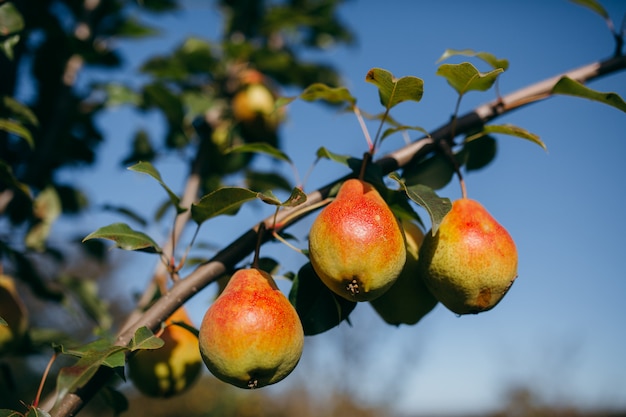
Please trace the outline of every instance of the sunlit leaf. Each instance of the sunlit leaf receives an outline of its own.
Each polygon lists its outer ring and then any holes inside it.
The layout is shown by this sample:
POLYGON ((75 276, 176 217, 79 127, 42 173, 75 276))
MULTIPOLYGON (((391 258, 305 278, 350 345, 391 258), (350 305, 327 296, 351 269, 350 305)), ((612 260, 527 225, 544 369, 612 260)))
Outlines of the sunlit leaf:
POLYGON ((35 126, 39 124, 36 116, 32 110, 27 106, 19 102, 13 98, 9 96, 3 96, 3 104, 6 109, 12 113, 12 117, 21 121, 21 122, 28 123, 35 126))
POLYGON ((150 349, 158 349, 164 345, 164 340, 156 336, 151 330, 144 326, 137 329, 133 337, 129 343, 128 348, 132 351, 150 349))
POLYGON ((454 56, 465 56, 476 57, 484 61, 494 69, 500 68, 505 71, 508 69, 509 63, 507 59, 500 59, 496 58, 493 54, 486 52, 477 52, 470 49, 461 50, 447 49, 442 56, 438 59, 437 63, 447 59, 454 56))
POLYGON ((12 35, 1 41, 0 42, 0 49, 5 55, 9 60, 13 60, 14 56, 14 46, 18 43, 20 39, 20 35, 12 35))
POLYGON ((431 227, 433 235, 437 233, 438 228, 445 215, 450 211, 452 204, 449 198, 443 198, 438 196, 431 188, 421 184, 407 186, 395 173, 391 173, 388 177, 398 182, 405 191, 408 197, 417 204, 426 209, 429 214, 431 222, 431 227))
POLYGON ((591 89, 580 83, 568 77, 562 77, 553 88, 552 93, 555 94, 560 94, 567 95, 594 100, 614 107, 626 113, 626 102, 618 94, 611 92, 601 92, 591 89))
POLYGON ((24 241, 25 245, 30 249, 40 251, 44 250, 51 228, 55 220, 61 215, 62 209, 61 201, 55 188, 49 185, 38 194, 33 202, 33 211, 37 221, 30 226, 24 241))
POLYGON ((126 223, 115 223, 110 225, 102 227, 93 232, 84 238, 83 241, 99 238, 106 239, 114 241, 117 247, 126 250, 143 250, 143 251, 160 253, 161 249, 157 243, 149 236, 142 232, 133 230, 126 223))
POLYGON ((268 191, 258 194, 258 198, 267 204, 284 207, 294 207, 303 203, 306 202, 307 197, 305 193, 298 187, 294 187, 288 199, 283 202, 278 199, 271 191, 268 191))
POLYGON ((115 34, 117 37, 134 38, 138 38, 156 35, 160 32, 155 28, 145 25, 135 18, 131 16, 126 18, 123 22, 117 29, 115 34))
POLYGON ((128 168, 129 170, 137 172, 146 174, 150 176, 156 180, 163 188, 167 193, 169 197, 171 202, 175 207, 178 214, 185 212, 187 209, 180 206, 180 199, 163 181, 160 174, 153 165, 149 162, 140 162, 128 168))
POLYGON ((351 157, 347 155, 341 155, 334 153, 330 151, 324 147, 320 147, 316 153, 317 158, 320 159, 325 158, 342 164, 348 166, 348 161, 351 157))
POLYGON ((237 213, 241 205, 249 201, 257 199, 258 193, 249 189, 236 187, 225 187, 214 191, 204 196, 196 203, 192 205, 191 210, 192 219, 199 225, 211 218, 221 215, 233 215, 237 213))
POLYGON ((499 75, 503 72, 502 68, 495 69, 486 73, 482 73, 472 64, 468 62, 464 62, 459 64, 443 64, 439 66, 436 75, 443 76, 452 87, 461 95, 465 94, 469 91, 486 91, 492 86, 499 75))
POLYGON ((4 37, 19 32, 24 29, 25 23, 23 18, 21 14, 15 6, 10 2, 5 2, 0 5, 0 36, 4 37))
POLYGON ((254 143, 250 143, 230 148, 224 154, 233 153, 252 153, 263 154, 268 155, 276 159, 291 163, 291 159, 283 152, 270 144, 265 142, 258 142, 254 143))
POLYGON ((470 136, 466 137, 465 142, 470 142, 485 135, 494 134, 504 134, 513 136, 528 140, 538 145, 547 151, 547 148, 544 142, 540 139, 538 135, 532 133, 520 127, 509 124, 504 124, 502 125, 487 125, 479 132, 470 136))
POLYGON ((293 282, 289 295, 289 299, 296 310, 302 323, 305 335, 313 335, 325 332, 336 326, 348 318, 349 314, 354 310, 356 303, 345 299, 336 295, 326 286, 321 281, 314 271, 310 263, 306 263, 299 271, 293 282))
POLYGON ((609 14, 599 2, 595 0, 570 0, 571 2, 590 9, 602 17, 606 20, 610 19, 609 18, 609 14))
POLYGON ((366 75, 366 81, 371 83, 377 86, 379 93, 380 102, 385 108, 389 109, 404 101, 414 101, 419 102, 423 94, 423 80, 417 77, 411 76, 402 77, 398 79, 393 76, 391 72, 380 68, 371 68, 366 75))
POLYGON ((31 133, 29 129, 25 128, 24 126, 19 123, 6 119, 0 119, 0 129, 13 134, 24 139, 32 149, 35 145, 34 140, 31 133))
POLYGON ((331 87, 321 83, 315 83, 306 88, 299 96, 302 100, 309 101, 323 100, 335 104, 339 104, 344 103, 353 107, 356 103, 356 99, 351 94, 347 88, 343 87, 331 87))

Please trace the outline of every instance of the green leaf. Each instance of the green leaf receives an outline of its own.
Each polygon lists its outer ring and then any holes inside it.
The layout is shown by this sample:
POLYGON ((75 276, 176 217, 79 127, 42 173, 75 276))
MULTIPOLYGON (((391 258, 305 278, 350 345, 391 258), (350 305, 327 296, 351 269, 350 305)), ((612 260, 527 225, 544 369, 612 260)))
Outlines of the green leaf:
POLYGON ((291 159, 283 152, 268 143, 262 142, 258 142, 256 143, 250 143, 237 146, 228 149, 224 154, 233 153, 248 153, 265 154, 270 156, 276 159, 284 161, 290 163, 292 163, 291 159))
POLYGON ((486 52, 476 52, 470 49, 461 50, 447 49, 441 57, 437 60, 437 64, 438 63, 451 57, 460 55, 465 56, 476 57, 484 61, 494 69, 500 68, 504 71, 508 70, 509 64, 508 60, 504 59, 500 59, 496 58, 493 54, 486 52))
POLYGON ((31 149, 35 148, 35 144, 31 132, 26 128, 19 123, 6 119, 0 119, 0 130, 4 130, 22 138, 27 142, 31 149))
POLYGON ((133 337, 129 343, 128 347, 131 351, 151 349, 151 350, 161 348, 164 344, 164 340, 156 336, 155 336, 153 332, 145 326, 143 326, 137 329, 133 337))
POLYGON ((626 103, 618 94, 611 92, 606 93, 597 91, 589 88, 582 84, 568 77, 564 76, 554 85, 552 92, 554 94, 560 94, 567 95, 594 100, 614 107, 626 113, 626 103))
POLYGON ((341 155, 334 153, 330 151, 324 147, 320 147, 316 153, 317 158, 320 159, 325 158, 342 164, 346 166, 350 166, 348 162, 351 157, 347 155, 341 155))
POLYGON ((468 143, 481 137, 491 134, 504 134, 526 139, 538 145, 547 151, 547 148, 544 142, 540 139, 538 135, 532 133, 520 127, 509 124, 504 124, 502 125, 487 125, 479 132, 466 137, 465 142, 468 143))
POLYGON ((313 335, 325 332, 338 325, 349 316, 356 306, 356 302, 350 301, 336 295, 326 286, 321 281, 313 269, 311 263, 306 263, 299 271, 293 282, 289 295, 289 299, 296 310, 302 323, 305 335, 313 335))
POLYGON ((483 168, 493 161, 497 152, 497 141, 491 136, 487 135, 463 144, 463 148, 457 155, 460 164, 464 164, 467 171, 478 170, 483 168))
POLYGON ((391 72, 378 68, 374 68, 369 70, 365 77, 366 81, 378 86, 380 102, 385 108, 390 109, 401 102, 409 100, 419 102, 423 94, 423 80, 417 77, 411 76, 402 77, 398 79, 393 76, 391 72))
POLYGON ((111 212, 123 215, 136 222, 142 226, 147 226, 148 222, 141 215, 137 213, 132 209, 126 207, 110 205, 111 204, 105 204, 101 207, 102 210, 111 212))
POLYGON ((606 20, 610 18, 608 13, 598 1, 594 0, 570 0, 571 2, 587 8, 588 8, 602 17, 606 20))
POLYGON ((8 326, 8 324, 5 319, 0 316, 0 326, 8 326))
POLYGON ((443 76, 452 87, 461 95, 465 94, 469 91, 486 91, 492 86, 499 75, 503 72, 502 68, 495 69, 486 73, 482 73, 469 62, 465 62, 458 64, 443 64, 439 66, 436 75, 443 76))
POLYGON ((38 194, 33 203, 33 211, 37 221, 32 224, 27 233, 24 241, 26 246, 30 249, 41 251, 44 250, 51 228, 55 220, 61 215, 62 209, 62 204, 56 189, 49 185, 38 194))
POLYGON ((51 414, 44 410, 36 407, 29 407, 29 409, 27 413, 26 413, 24 417, 49 417, 52 415, 51 414))
POLYGON ((416 185, 420 184, 436 190, 444 187, 450 182, 454 175, 454 168, 447 157, 438 153, 422 161, 410 164, 405 167, 402 173, 402 177, 408 186, 416 185))
POLYGON ((133 17, 127 17, 120 26, 116 30, 115 36, 119 37, 132 38, 138 38, 156 35, 160 32, 156 29, 143 24, 133 17))
POLYGON ((60 277, 59 282, 71 293, 88 316, 96 322, 101 329, 109 330, 113 322, 113 318, 109 312, 109 304, 103 299, 99 293, 99 288, 97 283, 93 280, 70 276, 60 277))
POLYGON ((202 197, 198 203, 192 204, 191 211, 192 219, 199 225, 211 218, 221 215, 233 215, 237 213, 242 204, 258 198, 258 193, 245 188, 233 187, 225 187, 214 191, 202 197))
POLYGON ((0 44, 0 48, 5 55, 9 60, 13 60, 14 56, 13 49, 14 51, 14 46, 18 43, 20 39, 20 35, 14 35, 9 37, 8 37, 1 42, 0 44))
POLYGON ((110 225, 102 227, 93 232, 83 239, 83 242, 90 239, 98 238, 111 240, 115 242, 117 247, 126 250, 142 250, 148 252, 160 253, 161 249, 157 243, 150 237, 142 232, 136 231, 132 229, 125 223, 115 223, 110 225))
POLYGON ((452 204, 449 198, 443 198, 438 196, 431 188, 421 184, 419 184, 408 186, 398 177, 396 173, 391 173, 388 177, 398 182, 405 191, 408 197, 413 201, 427 210, 430 216, 431 224, 432 234, 435 235, 441 222, 447 213, 451 210, 452 204))
POLYGON ((141 95, 134 91, 130 88, 122 84, 116 83, 106 83, 103 88, 106 94, 105 107, 114 107, 128 104, 134 106, 139 106, 142 101, 141 95))
POLYGON ((0 409, 0 417, 23 417, 23 414, 17 411, 8 409, 0 409))
POLYGON ((391 128, 386 129, 383 133, 381 137, 381 140, 395 133, 407 131, 407 130, 418 131, 422 133, 426 136, 430 136, 429 132, 424 129, 424 128, 417 126, 411 126, 401 125, 403 126, 399 126, 391 128))
POLYGON ((291 191, 292 186, 289 180, 282 175, 276 172, 263 172, 251 170, 246 170, 245 175, 247 188, 256 190, 265 189, 263 190, 275 189, 287 191, 291 191))
POLYGON ((258 198, 259 198, 264 202, 268 204, 283 207, 294 207, 306 202, 307 198, 306 194, 299 187, 294 187, 290 195, 286 201, 282 202, 270 191, 263 192, 258 194, 258 198))
POLYGON ((309 101, 323 100, 333 104, 340 104, 344 103, 350 106, 354 106, 356 103, 356 99, 351 94, 347 88, 343 87, 331 87, 321 83, 315 83, 306 88, 299 96, 302 100, 309 101))
POLYGON ((21 14, 14 5, 10 1, 0 5, 0 36, 5 37, 14 34, 23 30, 25 25, 24 20, 21 14))
POLYGON ((142 161, 128 168, 129 170, 137 172, 146 174, 150 176, 156 180, 163 188, 167 193, 169 197, 171 202, 175 207, 178 214, 184 213, 187 209, 180 206, 180 199, 163 181, 160 174, 156 168, 149 162, 142 161))
POLYGON ((36 126, 39 124, 36 116, 30 108, 21 103, 9 96, 3 96, 3 103, 4 107, 12 113, 12 117, 24 123, 27 123, 36 126))
POLYGON ((23 193, 28 199, 31 199, 31 194, 30 190, 27 185, 18 181, 14 175, 11 167, 2 160, 0 158, 0 183, 4 185, 4 186, 8 186, 16 189, 23 193))

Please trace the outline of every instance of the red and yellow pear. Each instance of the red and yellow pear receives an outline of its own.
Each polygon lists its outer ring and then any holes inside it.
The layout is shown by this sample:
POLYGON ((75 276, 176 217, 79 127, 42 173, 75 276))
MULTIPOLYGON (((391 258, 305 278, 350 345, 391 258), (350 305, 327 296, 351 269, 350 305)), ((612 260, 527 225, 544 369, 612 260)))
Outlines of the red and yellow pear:
POLYGON ((418 269, 419 249, 424 239, 424 232, 416 223, 409 221, 402 221, 402 227, 404 231, 406 241, 407 259, 404 268, 391 288, 381 296, 371 301, 372 306, 385 322, 394 325, 413 325, 417 323, 437 305, 437 301, 427 288, 418 269))
POLYGON ((199 351, 198 339, 191 331, 174 323, 178 322, 193 326, 191 321, 184 307, 180 307, 165 322, 165 328, 160 336, 165 342, 161 348, 152 350, 140 350, 128 359, 128 376, 138 390, 147 396, 165 398, 184 392, 196 381, 202 371, 202 361, 199 351))
POLYGON ((241 388, 258 388, 279 382, 289 375, 298 363, 302 353, 304 342, 303 328, 297 312, 277 286, 271 275, 264 271, 255 268, 239 269, 234 273, 223 290, 206 312, 199 330, 200 351, 205 364, 211 373, 220 380, 241 388))
POLYGON ((480 202, 467 198, 462 198, 453 202, 452 207, 442 221, 436 234, 428 233, 421 247, 419 257, 420 271, 426 284, 434 296, 451 311, 457 314, 475 314, 491 309, 503 298, 517 276, 518 256, 515 243, 505 228, 497 222, 480 202))
POLYGON ((374 186, 360 179, 348 179, 341 186, 334 200, 322 210, 312 224, 309 235, 309 255, 312 266, 324 284, 337 294, 351 301, 370 301, 380 296, 391 287, 404 267, 406 259, 406 251, 403 233, 398 221, 389 207, 374 186))

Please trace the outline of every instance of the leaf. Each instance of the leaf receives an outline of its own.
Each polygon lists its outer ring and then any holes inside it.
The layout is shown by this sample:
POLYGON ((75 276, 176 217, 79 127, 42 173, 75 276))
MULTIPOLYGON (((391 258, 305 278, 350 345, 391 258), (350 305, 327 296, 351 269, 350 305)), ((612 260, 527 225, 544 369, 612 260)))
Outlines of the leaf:
POLYGON ((13 134, 24 139, 27 142, 31 149, 35 148, 35 144, 31 132, 26 128, 19 123, 6 119, 0 119, 0 129, 13 134))
POLYGON ((23 414, 17 411, 8 409, 0 409, 0 417, 23 417, 23 414))
POLYGON ((3 96, 3 103, 4 107, 12 113, 12 116, 22 122, 30 124, 36 126, 39 124, 36 116, 32 110, 28 107, 9 96, 3 96))
POLYGON ((128 168, 129 170, 149 175, 156 180, 163 188, 167 193, 169 197, 171 202, 175 207, 178 214, 184 213, 187 209, 180 206, 180 199, 163 181, 160 174, 153 165, 149 162, 140 162, 128 168))
POLYGON ((29 409, 27 413, 26 413, 24 417, 49 417, 52 415, 51 414, 44 410, 36 407, 29 407, 29 409))
POLYGON ((409 130, 418 131, 422 133, 426 136, 430 136, 429 132, 424 129, 424 128, 417 126, 411 126, 401 125, 403 126, 398 126, 393 128, 389 128, 385 130, 381 137, 381 140, 395 133, 409 130))
POLYGON ((487 135, 463 144, 463 148, 457 155, 460 164, 464 164, 467 171, 478 170, 483 168, 493 161, 497 152, 497 141, 491 136, 487 135))
POLYGON ((87 315, 96 322, 101 329, 109 330, 113 322, 112 316, 109 312, 109 305, 100 295, 98 291, 99 288, 96 282, 93 280, 69 276, 64 276, 59 281, 69 292, 73 294, 75 298, 87 315))
POLYGON ((140 250, 157 253, 161 253, 161 249, 157 243, 150 237, 142 232, 136 231, 132 229, 125 223, 115 223, 110 225, 102 227, 93 232, 83 239, 83 242, 90 239, 98 238, 111 240, 115 242, 117 247, 124 250, 140 250))
POLYGON ((135 331, 135 333, 128 346, 131 352, 138 350, 151 350, 161 348, 164 344, 164 340, 154 335, 152 331, 145 326, 143 326, 135 331))
POLYGON ((350 106, 354 106, 356 103, 356 99, 351 94, 347 88, 343 87, 331 87, 321 83, 315 83, 306 88, 299 96, 302 100, 309 101, 323 100, 333 104, 339 104, 344 103, 350 106))
POLYGON ((443 76, 452 87, 461 95, 465 94, 469 91, 486 91, 492 86, 499 75, 503 72, 502 68, 495 69, 486 73, 482 73, 475 68, 470 62, 464 62, 459 64, 443 64, 439 66, 436 75, 443 76))
POLYGON ((390 109, 401 102, 409 100, 419 102, 423 94, 423 80, 417 77, 411 76, 407 76, 397 79, 389 71, 378 68, 374 68, 369 70, 364 80, 378 86, 380 102, 385 108, 390 109))
POLYGON ((9 60, 13 60, 14 55, 13 50, 14 50, 14 46, 18 43, 20 39, 20 35, 15 35, 8 37, 0 42, 0 48, 5 55, 9 60))
POLYGON ((408 197, 413 201, 427 210, 431 220, 431 224, 432 234, 435 235, 441 222, 447 213, 451 210, 452 204, 449 198, 443 198, 438 196, 431 188, 421 184, 419 184, 408 186, 398 177, 396 173, 391 173, 388 177, 398 182, 405 191, 408 197))
POLYGON ((547 151, 547 148, 544 142, 540 139, 538 135, 532 133, 520 127, 509 124, 505 124, 501 125, 487 125, 479 132, 466 137, 465 142, 468 143, 481 137, 491 134, 505 134, 521 138, 526 139, 538 145, 547 151))
POLYGON ((325 332, 338 325, 349 316, 356 306, 356 302, 350 301, 336 295, 329 289, 322 282, 314 271, 310 263, 306 263, 299 271, 293 283, 289 293, 289 299, 296 310, 302 323, 305 335, 313 335, 325 332))
POLYGON ((141 96, 130 88, 122 84, 112 82, 105 85, 104 88, 107 97, 105 103, 105 107, 114 107, 128 104, 134 106, 138 106, 141 104, 142 100, 141 96))
POLYGON ((283 207, 294 207, 306 202, 307 198, 306 194, 299 187, 294 187, 288 199, 283 202, 280 201, 271 191, 267 191, 262 193, 258 193, 258 198, 264 202, 271 205, 283 207))
POLYGON ((509 64, 508 60, 504 59, 500 59, 496 58, 493 54, 486 52, 476 52, 470 49, 461 50, 447 49, 441 57, 437 60, 437 64, 438 63, 449 58, 453 56, 459 56, 457 55, 476 57, 484 61, 494 69, 500 68, 504 71, 508 70, 509 64))
POLYGON ((454 168, 447 157, 438 153, 426 159, 416 163, 412 163, 405 167, 402 173, 402 177, 408 186, 420 184, 424 185, 436 190, 444 187, 450 182, 454 175, 454 168))
POLYGON ((8 326, 8 324, 5 319, 0 316, 0 326, 8 326))
POLYGON ((25 25, 24 20, 21 14, 14 5, 10 2, 4 2, 0 7, 0 36, 5 37, 14 34, 23 30, 25 25))
POLYGON ((33 213, 37 221, 32 224, 25 237, 24 242, 27 248, 39 251, 43 251, 52 226, 55 220, 61 215, 62 209, 61 201, 57 192, 54 187, 48 186, 38 194, 33 203, 33 213))
POLYGON ((319 159, 323 158, 338 162, 346 166, 350 166, 348 162, 351 157, 346 155, 341 155, 334 153, 330 151, 324 147, 320 147, 316 153, 317 158, 319 159))
POLYGON ((276 159, 284 161, 290 163, 292 163, 291 159, 283 152, 268 143, 262 142, 258 142, 256 143, 250 143, 230 148, 226 150, 225 154, 232 153, 250 153, 265 154, 270 156, 276 159))
POLYGON ((11 187, 18 190, 24 194, 28 199, 31 199, 31 194, 30 190, 27 185, 23 183, 18 181, 14 175, 11 167, 2 160, 0 158, 0 183, 6 186, 11 187))
POLYGON ((225 187, 214 191, 202 197, 198 203, 192 204, 191 209, 191 215, 193 220, 199 225, 211 218, 221 215, 233 215, 237 213, 241 205, 249 201, 257 199, 258 193, 245 188, 233 187, 225 187))
POLYGON ((591 89, 580 83, 568 77, 564 76, 556 83, 552 90, 552 94, 560 94, 567 95, 594 100, 614 107, 626 113, 626 102, 617 94, 612 92, 604 93, 591 89))
POLYGON ((115 35, 119 37, 132 38, 139 38, 143 37, 152 36, 158 34, 159 30, 145 25, 140 22, 134 17, 127 17, 123 22, 117 29, 115 35))
POLYGON ((287 191, 291 191, 292 186, 288 179, 276 172, 263 172, 250 170, 246 170, 245 175, 247 188, 259 190, 260 189, 275 189, 287 191))
POLYGON ((610 18, 608 13, 598 1, 594 0, 570 0, 571 2, 587 8, 588 8, 602 17, 606 20, 610 18))
POLYGON ((126 207, 110 205, 111 204, 105 204, 102 206, 102 210, 117 213, 125 216, 141 225, 145 227, 148 223, 142 216, 131 209, 126 207))

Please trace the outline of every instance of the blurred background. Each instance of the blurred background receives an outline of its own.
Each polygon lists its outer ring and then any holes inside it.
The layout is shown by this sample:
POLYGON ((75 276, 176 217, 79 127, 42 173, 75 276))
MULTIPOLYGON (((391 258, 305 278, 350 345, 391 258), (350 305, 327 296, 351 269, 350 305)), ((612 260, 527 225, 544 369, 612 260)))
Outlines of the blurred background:
MULTIPOLYGON (((28 255, 48 272, 21 283, 34 327, 90 338, 96 321, 99 332, 105 332, 130 310, 152 276, 157 257, 98 246, 106 261, 83 255, 74 242, 99 227, 128 219, 123 208, 149 221, 132 223, 163 243, 169 235, 172 211, 155 221, 167 196, 153 179, 125 169, 137 160, 152 157, 164 180, 176 193, 182 191, 192 157, 188 113, 177 117, 171 97, 203 82, 203 66, 227 79, 220 57, 246 56, 272 80, 280 95, 296 96, 312 81, 347 86, 363 112, 380 113, 377 89, 364 81, 367 70, 379 66, 398 76, 412 75, 424 79, 424 96, 420 103, 403 103, 392 110, 394 119, 432 131, 448 121, 455 109, 456 93, 435 71, 445 49, 474 49, 509 60, 509 68, 498 80, 502 96, 549 77, 614 55, 616 42, 600 15, 569 1, 391 1, 292 1, 295 13, 276 14, 259 26, 263 1, 156 1, 137 4, 100 1, 108 6, 87 19, 90 1, 42 1, 31 9, 15 1, 29 27, 3 91, 33 108, 40 120, 39 140, 45 127, 66 133, 66 142, 54 142, 48 157, 61 150, 65 157, 13 165, 21 181, 41 189, 50 181, 74 197, 64 200, 63 213, 50 228, 48 250, 28 255), (39 277, 46 286, 60 276, 93 276, 105 305, 91 305, 85 318, 85 305, 57 294, 53 284, 36 292, 39 277), (206 61, 185 61, 188 67, 179 67, 175 58, 194 46, 207 55, 206 61), (286 21, 284 39, 254 37, 266 28, 286 21), (263 42, 286 53, 276 57, 254 43, 263 42), (76 73, 58 66, 76 56, 76 73), (43 97, 59 97, 64 87, 72 92, 63 99, 46 102, 43 97), (63 248, 63 257, 47 258, 53 246, 63 248), (75 117, 57 121, 68 109, 80 109, 75 117), (99 37, 95 31, 108 24, 116 29, 99 37), (46 76, 58 79, 47 91, 46 76), (58 84, 59 75, 75 77, 58 84), (298 31, 298 24, 316 28, 298 31), (82 39, 81 30, 94 31, 82 39)), ((323 334, 307 338, 301 363, 284 382, 254 392, 239 391, 215 380, 208 372, 186 393, 168 400, 145 399, 128 382, 116 388, 128 396, 129 409, 121 415, 478 416, 626 416, 625 302, 626 284, 623 268, 626 198, 621 169, 626 148, 624 112, 596 102, 559 95, 507 114, 495 122, 516 124, 542 137, 548 152, 528 141, 497 135, 497 157, 483 169, 466 173, 469 196, 480 201, 514 237, 520 256, 519 277, 497 309, 477 315, 459 317, 439 305, 415 326, 388 326, 367 303, 359 304, 346 322, 323 334)), ((297 100, 286 107, 286 116, 273 140, 293 160, 297 175, 288 164, 258 155, 246 166, 250 172, 276 172, 295 185, 305 178, 304 191, 311 191, 349 172, 345 166, 323 159, 310 170, 321 145, 338 154, 360 155, 368 148, 355 115, 321 104, 297 100)), ((29 402, 51 352, 42 347, 41 354, 2 356, 1 407, 15 407, 16 398, 29 402)), ((199 257, 207 257, 273 211, 260 204, 250 204, 236 216, 215 218, 201 227, 199 257)), ((297 271, 307 259, 279 243, 268 243, 260 253, 280 261, 279 275, 297 271)), ((29 229, 14 211, 0 221, 4 258, 19 259, 10 240, 29 229)), ((618 72, 592 82, 590 88, 626 96, 626 72, 618 72)), ((211 285, 186 304, 197 325, 216 292, 211 285)), ((223 171, 204 177, 206 190, 220 181, 233 185, 250 184, 251 179, 240 173, 223 171)), ((468 93, 461 102, 460 114, 495 98, 494 91, 468 93)), ((623 1, 602 1, 619 32, 626 12, 623 1)), ((310 217, 288 229, 304 249, 310 217)), ((401 147, 406 138, 395 134, 384 141, 380 155, 401 147)), ((97 397, 81 415, 112 415, 97 397)), ((458 183, 453 181, 437 193, 452 199, 461 197, 458 183)), ((206 105, 199 97, 184 96, 187 107, 206 105)), ((16 148, 5 145, 3 159, 18 158, 16 148)), ((368 121, 368 129, 373 136, 378 124, 368 121)), ((482 62, 472 60, 481 71, 490 70, 482 62)), ((216 93, 209 82, 201 93, 216 93)), ((42 331, 37 337, 44 343, 50 336, 42 331)), ((287 293, 289 280, 278 281, 287 293)), ((458 62, 472 58, 458 57, 445 62, 458 62)), ((284 2, 266 1, 268 8, 284 2)), ((428 215, 418 212, 428 227, 428 215)))

